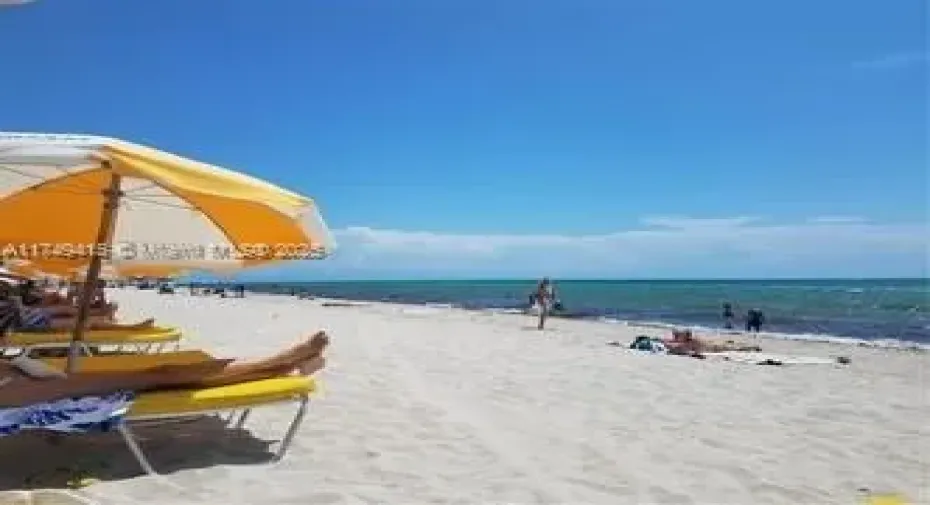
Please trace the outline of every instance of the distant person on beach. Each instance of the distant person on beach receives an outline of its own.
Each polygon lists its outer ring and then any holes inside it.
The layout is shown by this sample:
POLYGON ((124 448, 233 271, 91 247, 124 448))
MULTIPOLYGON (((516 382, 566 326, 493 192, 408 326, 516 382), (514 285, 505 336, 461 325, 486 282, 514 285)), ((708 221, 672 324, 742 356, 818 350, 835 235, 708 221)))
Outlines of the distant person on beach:
POLYGON ((536 302, 539 308, 539 316, 538 329, 543 331, 545 322, 554 305, 556 297, 555 289, 553 284, 547 276, 541 280, 536 289, 535 296, 536 302))
POLYGON ((757 333, 761 331, 761 327, 764 321, 764 314, 760 309, 756 308, 752 308, 747 312, 746 327, 746 332, 752 332, 757 333))
POLYGON ((722 316, 724 321, 724 329, 733 329, 735 316, 732 307, 730 303, 724 303, 722 316))
POLYGON ((669 354, 680 355, 703 358, 704 353, 710 353, 736 351, 747 352, 758 352, 762 349, 757 346, 745 346, 729 341, 723 343, 707 341, 695 338, 691 330, 685 329, 676 329, 672 331, 672 338, 662 340, 667 349, 669 354))

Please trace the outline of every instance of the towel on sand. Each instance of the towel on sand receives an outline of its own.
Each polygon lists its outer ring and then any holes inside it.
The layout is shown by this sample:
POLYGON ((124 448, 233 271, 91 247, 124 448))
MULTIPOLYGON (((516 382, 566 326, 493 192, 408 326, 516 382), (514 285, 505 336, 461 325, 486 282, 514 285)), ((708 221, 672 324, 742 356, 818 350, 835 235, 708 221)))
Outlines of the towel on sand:
POLYGON ((134 399, 134 393, 127 391, 121 391, 107 395, 64 399, 21 407, 0 409, 0 436, 12 435, 26 429, 42 429, 60 432, 83 432, 108 430, 114 423, 119 422, 128 411, 134 399))
POLYGON ((794 356, 780 355, 758 352, 727 351, 729 352, 707 353, 707 357, 714 357, 723 358, 732 361, 749 363, 754 364, 774 364, 795 365, 808 364, 812 365, 829 364, 834 364, 836 361, 832 359, 817 357, 794 356))
POLYGON ((642 335, 637 337, 630 345, 629 348, 635 350, 643 351, 653 353, 658 353, 663 354, 668 352, 666 345, 661 340, 642 335))

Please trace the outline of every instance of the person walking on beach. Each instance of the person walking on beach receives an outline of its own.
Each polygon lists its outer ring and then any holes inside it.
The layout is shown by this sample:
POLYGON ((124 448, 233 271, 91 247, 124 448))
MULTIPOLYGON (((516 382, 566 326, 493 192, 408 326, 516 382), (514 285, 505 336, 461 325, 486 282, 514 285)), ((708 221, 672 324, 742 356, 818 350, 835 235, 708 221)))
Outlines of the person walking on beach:
POLYGON ((746 327, 746 332, 752 332, 756 333, 760 332, 762 325, 764 321, 764 314, 760 309, 756 308, 752 308, 747 312, 746 327))
POLYGON ((724 329, 733 329, 735 316, 732 307, 731 303, 724 303, 722 316, 724 321, 724 329))
POLYGON ((556 296, 554 286, 548 277, 541 280, 537 287, 535 294, 536 302, 539 308, 539 316, 538 329, 543 330, 546 319, 551 311, 555 302, 556 296))

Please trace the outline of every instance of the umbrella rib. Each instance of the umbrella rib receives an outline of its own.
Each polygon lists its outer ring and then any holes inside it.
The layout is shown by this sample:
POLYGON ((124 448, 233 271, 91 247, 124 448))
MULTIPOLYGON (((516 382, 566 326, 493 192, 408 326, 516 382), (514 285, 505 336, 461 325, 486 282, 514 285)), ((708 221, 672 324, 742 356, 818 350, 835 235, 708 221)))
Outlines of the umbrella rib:
POLYGON ((123 194, 136 193, 139 191, 150 189, 157 189, 160 187, 156 184, 152 183, 147 183, 149 184, 144 184, 136 188, 125 190, 124 189, 123 194))
POLYGON ((149 200, 135 196, 123 196, 124 199, 138 202, 150 204, 156 206, 179 209, 184 210, 198 210, 191 206, 186 206, 175 204, 163 202, 149 200))
POLYGON ((42 177, 25 172, 11 167, 5 164, 0 165, 0 170, 16 174, 24 177, 29 178, 36 180, 44 180, 42 177))
MULTIPOLYGON (((59 180, 77 176, 85 173, 88 171, 75 172, 71 172, 60 166, 53 166, 63 175, 59 177, 46 178, 28 173, 5 164, 1 164, 0 170, 18 175, 36 181, 36 184, 21 188, 20 192, 24 192, 55 180, 59 180)), ((73 181, 69 181, 78 189, 84 189, 92 192, 96 192, 98 188, 91 186, 79 187, 79 185, 74 185, 73 181)))
MULTIPOLYGON (((233 237, 229 232, 226 227, 219 222, 193 202, 188 201, 187 203, 191 205, 193 211, 199 212, 203 217, 216 227, 229 242, 236 243, 233 237)), ((163 184, 156 180, 152 180, 152 184, 171 194, 176 194, 163 184)))

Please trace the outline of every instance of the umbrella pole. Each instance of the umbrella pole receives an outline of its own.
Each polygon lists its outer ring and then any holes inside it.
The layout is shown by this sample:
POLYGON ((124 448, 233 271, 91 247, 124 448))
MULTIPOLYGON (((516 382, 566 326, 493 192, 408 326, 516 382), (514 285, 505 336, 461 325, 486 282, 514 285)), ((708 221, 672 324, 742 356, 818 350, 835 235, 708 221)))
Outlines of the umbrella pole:
MULTIPOLYGON (((104 252, 100 250, 104 245, 107 249, 111 246, 112 234, 116 220, 120 197, 120 190, 121 176, 112 173, 109 188, 103 192, 104 196, 101 218, 95 243, 93 245, 90 263, 86 272, 79 301, 78 311, 68 355, 67 370, 68 374, 74 373, 77 368, 77 362, 82 350, 82 343, 89 315, 91 303, 101 271, 104 252)), ((103 168, 109 168, 109 163, 103 162, 103 168)))

